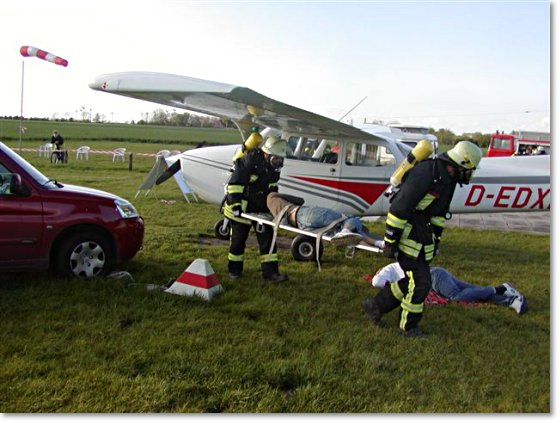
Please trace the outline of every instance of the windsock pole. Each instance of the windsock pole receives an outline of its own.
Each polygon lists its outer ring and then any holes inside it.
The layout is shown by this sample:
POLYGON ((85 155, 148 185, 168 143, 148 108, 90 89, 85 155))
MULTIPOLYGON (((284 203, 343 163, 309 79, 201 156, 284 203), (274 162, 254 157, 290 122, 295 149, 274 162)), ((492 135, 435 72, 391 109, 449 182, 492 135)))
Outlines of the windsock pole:
POLYGON ((22 142, 23 126, 23 109, 24 87, 24 66, 25 62, 26 61, 22 60, 22 69, 21 84, 21 88, 20 109, 20 115, 19 136, 19 152, 21 156, 21 146, 22 142))
MULTIPOLYGON (((69 64, 67 60, 48 52, 37 48, 32 46, 22 46, 20 49, 20 54, 24 57, 35 57, 52 63, 58 65, 65 67, 69 64)), ((23 120, 23 103, 24 81, 24 61, 22 61, 22 71, 21 94, 20 107, 19 148, 19 152, 21 152, 22 135, 24 131, 23 120)))

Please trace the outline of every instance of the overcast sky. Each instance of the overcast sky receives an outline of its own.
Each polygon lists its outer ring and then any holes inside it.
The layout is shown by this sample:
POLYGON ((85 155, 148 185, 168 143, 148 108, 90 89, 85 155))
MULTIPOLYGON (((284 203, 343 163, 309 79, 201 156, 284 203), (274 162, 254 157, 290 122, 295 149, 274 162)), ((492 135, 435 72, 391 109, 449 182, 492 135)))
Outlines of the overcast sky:
POLYGON ((0 98, 0 116, 19 116, 21 95, 22 63, 25 63, 23 113, 27 117, 77 117, 82 107, 114 121, 139 120, 147 113, 163 106, 90 90, 87 84, 98 74, 126 71, 150 71, 172 73, 248 87, 266 96, 337 120, 363 98, 368 97, 351 115, 355 122, 377 120, 452 129, 455 133, 517 129, 550 131, 550 69, 550 3, 546 1, 459 1, 323 2, 247 2, 158 0, 110 1, 46 1, 20 0, 3 2, 0 35, 2 94, 0 98), (18 51, 22 45, 31 45, 63 57, 70 63, 66 68, 35 58, 23 58, 18 51))

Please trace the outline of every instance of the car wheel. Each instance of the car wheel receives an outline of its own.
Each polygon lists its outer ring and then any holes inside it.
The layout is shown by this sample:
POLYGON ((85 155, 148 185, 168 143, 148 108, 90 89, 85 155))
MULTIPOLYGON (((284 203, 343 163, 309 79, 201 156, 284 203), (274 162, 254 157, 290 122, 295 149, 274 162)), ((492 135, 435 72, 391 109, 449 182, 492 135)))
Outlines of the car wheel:
POLYGON ((226 219, 222 219, 218 221, 217 221, 214 226, 214 231, 216 238, 223 240, 229 240, 230 236, 230 226, 229 221, 227 221, 224 226, 224 220, 226 219))
MULTIPOLYGON (((293 239, 291 246, 291 251, 293 258, 297 261, 311 261, 316 259, 316 240, 315 238, 300 234, 293 239)), ((319 245, 319 259, 321 259, 323 252, 323 246, 322 241, 319 245)))
POLYGON ((109 243, 103 236, 93 233, 79 233, 71 235, 62 242, 58 251, 55 257, 55 265, 57 274, 64 277, 77 277, 86 279, 105 275, 109 270, 114 261, 109 243))

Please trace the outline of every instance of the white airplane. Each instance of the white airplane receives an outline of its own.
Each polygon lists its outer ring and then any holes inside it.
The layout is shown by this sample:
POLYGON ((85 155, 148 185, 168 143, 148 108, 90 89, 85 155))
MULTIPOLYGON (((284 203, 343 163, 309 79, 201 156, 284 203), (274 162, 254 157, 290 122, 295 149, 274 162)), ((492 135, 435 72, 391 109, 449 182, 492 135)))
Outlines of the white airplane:
MULTIPOLYGON (((397 140, 390 132, 370 133, 346 124, 273 100, 247 88, 183 76, 146 72, 124 72, 100 75, 89 85, 92 89, 228 119, 236 124, 245 141, 254 125, 263 128, 262 135, 277 134, 288 141, 292 151, 284 163, 279 186, 281 192, 303 197, 306 204, 332 208, 347 215, 362 216, 383 216, 389 211, 389 200, 383 194, 389 185, 389 179, 398 165, 412 149, 397 140)), ((451 213, 512 212, 542 211, 550 209, 550 156, 526 156, 528 157, 483 158, 470 184, 457 188, 451 206, 451 213)), ((209 203, 222 203, 234 156, 240 145, 227 145, 192 149, 166 159, 167 163, 181 169, 186 182, 196 194, 209 203)))
POLYGON ((349 124, 363 130, 363 131, 377 135, 381 133, 389 133, 389 137, 391 137, 398 141, 408 145, 413 148, 419 141, 424 140, 428 141, 433 145, 434 154, 437 154, 438 150, 437 136, 429 133, 429 128, 421 126, 404 125, 393 123, 384 124, 376 122, 367 122, 364 118, 364 122, 355 123, 351 119, 349 124))

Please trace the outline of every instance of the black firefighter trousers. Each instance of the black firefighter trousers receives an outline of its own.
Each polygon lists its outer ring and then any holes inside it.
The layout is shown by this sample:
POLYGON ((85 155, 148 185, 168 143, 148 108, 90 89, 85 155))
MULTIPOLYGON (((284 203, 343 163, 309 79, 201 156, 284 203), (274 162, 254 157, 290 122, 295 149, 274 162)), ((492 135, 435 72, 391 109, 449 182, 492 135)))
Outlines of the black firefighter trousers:
POLYGON ((251 228, 254 227, 259 247, 262 274, 264 278, 268 278, 279 273, 277 250, 275 245, 271 255, 269 255, 270 248, 273 237, 273 228, 268 225, 258 225, 258 223, 253 221, 249 224, 230 220, 231 229, 230 246, 228 258, 228 270, 230 274, 237 275, 241 275, 243 271, 244 261, 244 255, 246 244, 251 228))
POLYGON ((422 257, 415 259, 410 258, 401 252, 398 257, 398 261, 406 276, 395 283, 386 284, 384 288, 373 298, 382 313, 387 313, 399 306, 399 328, 405 332, 417 326, 423 315, 424 301, 431 288, 431 277, 429 263, 425 261, 422 257))

